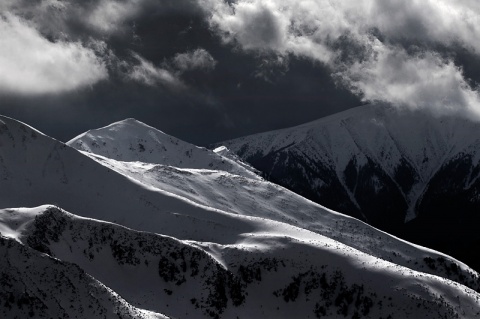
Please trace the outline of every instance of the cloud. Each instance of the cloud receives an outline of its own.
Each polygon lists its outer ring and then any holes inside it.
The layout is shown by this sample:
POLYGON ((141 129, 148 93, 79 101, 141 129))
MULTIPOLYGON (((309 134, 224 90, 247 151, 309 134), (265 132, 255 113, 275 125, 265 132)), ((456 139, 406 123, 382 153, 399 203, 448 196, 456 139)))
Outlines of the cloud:
POLYGON ((480 5, 474 0, 363 0, 359 1, 299 0, 241 0, 235 1, 213 0, 198 0, 208 13, 210 26, 225 43, 233 44, 244 51, 259 54, 264 59, 269 56, 306 58, 327 66, 335 76, 365 100, 378 100, 414 108, 425 108, 441 113, 472 111, 480 115, 480 100, 478 90, 470 86, 461 68, 455 65, 452 59, 441 58, 441 54, 434 49, 439 46, 455 49, 458 45, 478 56, 480 51, 480 5))
POLYGON ((40 34, 30 22, 8 13, 0 15, 0 92, 23 94, 29 95, 59 93, 73 90, 94 84, 108 77, 108 73, 104 61, 97 57, 94 51, 84 46, 80 42, 49 41, 40 34))
MULTIPOLYGON (((112 48, 108 36, 123 30, 127 21, 138 16, 151 0, 95 0, 76 3, 70 1, 48 0, 31 1, 23 0, 7 0, 0 3, 0 8, 4 13, 0 17, 0 92, 25 95, 63 93, 94 84, 105 79, 113 79, 118 77, 142 83, 148 86, 161 85, 171 88, 185 87, 171 67, 164 68, 158 67, 138 54, 130 55, 129 44, 120 42, 115 44, 124 57, 118 57, 112 48)), ((216 62, 207 51, 200 49, 195 51, 177 55, 178 67, 193 68, 213 68, 216 62)))
POLYGON ((214 69, 217 62, 211 55, 209 52, 201 48, 196 49, 196 50, 183 53, 179 53, 175 55, 172 62, 176 68, 182 72, 190 70, 197 70, 199 69, 208 71, 214 69))
POLYGON ((88 9, 85 16, 87 23, 102 32, 111 33, 119 30, 125 21, 134 17, 141 11, 144 0, 125 0, 121 1, 117 0, 99 0, 96 4, 88 9))
POLYGON ((126 63, 127 70, 127 78, 150 86, 163 86, 172 89, 186 89, 187 85, 183 82, 181 78, 184 72, 197 70, 206 71, 210 71, 214 69, 217 62, 208 51, 199 47, 198 49, 181 53, 177 53, 172 59, 166 60, 159 66, 155 66, 152 62, 145 59, 137 53, 133 52, 132 55, 135 61, 134 63, 126 63))
POLYGON ((376 49, 377 55, 369 61, 355 63, 337 74, 340 78, 366 101, 387 101, 396 105, 408 107, 412 109, 426 109, 435 110, 435 113, 443 115, 458 112, 470 115, 480 115, 480 96, 478 91, 470 87, 464 78, 462 70, 451 61, 442 58, 437 54, 429 52, 412 56, 405 51, 394 47, 381 46, 376 49))
POLYGON ((163 86, 174 89, 180 89, 186 86, 180 81, 175 74, 164 68, 157 67, 151 62, 145 59, 139 55, 133 52, 133 57, 138 63, 133 65, 128 72, 128 78, 150 86, 162 85, 163 86))
MULTIPOLYGON (((275 52, 279 54, 292 54, 300 56, 307 56, 323 62, 329 61, 332 57, 330 52, 322 42, 309 37, 304 33, 312 31, 303 29, 311 17, 308 12, 309 8, 295 5, 296 1, 271 1, 267 0, 251 1, 238 1, 231 4, 215 0, 199 0, 205 9, 209 11, 211 15, 209 20, 212 27, 221 37, 224 42, 233 42, 246 51, 257 51, 265 53, 275 52)), ((316 18, 322 19, 323 13, 322 14, 316 18)))
MULTIPOLYGON (((480 33, 480 8, 478 4, 471 1, 437 0, 401 0, 375 1, 372 0, 368 1, 363 1, 365 9, 359 10, 360 13, 365 12, 368 14, 368 19, 364 22, 368 28, 377 28, 387 37, 392 40, 400 40, 405 39, 434 42, 446 45, 450 45, 458 43, 479 53, 480 53, 480 44, 478 40, 480 33)), ((356 21, 360 20, 362 16, 357 16, 356 21)))
POLYGON ((302 0, 239 0, 234 2, 221 0, 198 0, 210 14, 210 22, 226 42, 235 41, 245 50, 274 50, 278 52, 300 53, 304 55, 315 56, 316 52, 308 52, 322 48, 328 50, 331 42, 347 33, 354 34, 359 41, 364 41, 375 29, 390 41, 411 40, 431 41, 449 45, 456 43, 480 51, 478 39, 480 32, 480 4, 470 0, 457 1, 449 0, 363 0, 356 1, 302 0))
POLYGON ((68 0, 64 1, 60 0, 3 0, 0 4, 0 8, 3 12, 7 12, 24 18, 35 23, 38 30, 43 34, 47 34, 58 38, 64 36, 70 37, 93 36, 108 36, 112 34, 116 34, 133 27, 127 23, 141 15, 145 7, 153 0, 99 0, 77 1, 68 0))

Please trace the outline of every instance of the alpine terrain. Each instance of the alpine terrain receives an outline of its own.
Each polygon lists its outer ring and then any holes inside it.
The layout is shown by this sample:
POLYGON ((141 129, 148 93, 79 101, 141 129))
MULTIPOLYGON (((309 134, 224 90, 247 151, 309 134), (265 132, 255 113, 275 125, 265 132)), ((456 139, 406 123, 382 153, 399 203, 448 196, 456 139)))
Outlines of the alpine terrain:
MULTIPOLYGON (((84 133, 65 144, 11 118, 0 117, 0 249, 2 253, 0 272, 0 318, 50 317, 87 318, 447 318, 474 318, 480 316, 480 278, 477 272, 465 264, 445 254, 398 239, 359 220, 328 209, 259 176, 256 169, 242 161, 225 147, 208 150, 179 140, 143 123, 130 119, 84 133)), ((271 153, 264 143, 265 154, 271 153)))
POLYGON ((438 117, 419 111, 401 110, 383 105, 365 105, 299 126, 245 137, 221 143, 261 172, 265 178, 327 207, 365 221, 374 226, 416 243, 448 253, 464 261, 476 269, 480 269, 480 254, 471 248, 480 244, 480 213, 480 123, 465 118, 452 116, 438 117))

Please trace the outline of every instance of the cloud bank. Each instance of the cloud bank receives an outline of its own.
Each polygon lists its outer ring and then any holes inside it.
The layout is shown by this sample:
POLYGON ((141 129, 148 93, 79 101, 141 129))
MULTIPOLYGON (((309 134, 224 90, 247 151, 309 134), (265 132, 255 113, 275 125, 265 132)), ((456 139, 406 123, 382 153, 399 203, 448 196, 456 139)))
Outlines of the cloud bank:
POLYGON ((203 145, 220 140, 299 124, 357 106, 363 102, 381 101, 411 109, 431 110, 436 114, 460 114, 471 117, 479 113, 480 53, 480 3, 475 0, 205 0, 4 0, 0 4, 0 112, 30 123, 61 139, 68 139, 84 130, 129 117, 136 117, 180 137, 203 145), (52 120, 46 110, 69 110, 52 120))
POLYGON ((480 5, 476 1, 430 0, 362 0, 358 1, 298 0, 240 0, 236 1, 210 0, 200 0, 209 15, 209 24, 225 43, 233 44, 245 51, 257 54, 303 58, 326 65, 331 69, 333 76, 366 101, 383 101, 412 108, 429 109, 441 114, 456 112, 480 115, 480 101, 478 88, 471 86, 461 67, 457 66, 452 58, 443 56, 443 52, 437 52, 438 47, 453 49, 460 46, 476 55, 480 54, 480 5))
POLYGON ((108 76, 104 62, 96 56, 95 52, 78 42, 50 41, 45 38, 31 25, 26 21, 7 13, 0 16, 0 91, 9 93, 38 94, 55 93, 69 91, 94 84, 108 76))
POLYGON ((480 56, 480 4, 473 0, 361 0, 357 1, 301 0, 187 0, 157 3, 150 0, 95 0, 82 2, 49 0, 32 1, 20 0, 7 0, 0 5, 3 12, 0 21, 2 46, 0 50, 0 91, 27 94, 58 93, 92 85, 117 73, 127 73, 126 79, 150 86, 186 87, 181 74, 194 70, 209 72, 215 69, 217 61, 207 50, 201 48, 177 53, 170 57, 158 57, 156 63, 149 61, 127 45, 124 49, 129 52, 120 59, 109 46, 109 39, 120 39, 119 32, 127 33, 135 41, 135 22, 152 11, 182 10, 194 3, 202 7, 210 27, 226 45, 233 45, 247 53, 259 57, 259 68, 254 75, 273 84, 275 76, 285 76, 290 58, 304 59, 327 66, 333 78, 366 101, 383 101, 416 109, 430 109, 442 114, 455 112, 480 113, 479 92, 475 82, 465 77, 463 70, 449 54, 459 47, 480 56), (102 43, 105 48, 98 51, 92 43, 102 43))
POLYGON ((156 60, 170 60, 163 66, 148 60, 135 50, 142 48, 140 39, 135 35, 135 19, 148 14, 148 8, 165 8, 173 5, 165 3, 160 4, 150 0, 102 0, 78 1, 40 0, 36 1, 20 0, 6 0, 0 4, 0 93, 24 95, 59 94, 94 85, 103 80, 119 79, 123 81, 132 81, 146 85, 177 89, 187 87, 181 78, 183 72, 191 70, 211 71, 215 67, 216 61, 209 52, 201 48, 186 52, 180 52, 169 58, 158 56, 156 60), (140 42, 140 46, 131 45, 136 41, 140 42))

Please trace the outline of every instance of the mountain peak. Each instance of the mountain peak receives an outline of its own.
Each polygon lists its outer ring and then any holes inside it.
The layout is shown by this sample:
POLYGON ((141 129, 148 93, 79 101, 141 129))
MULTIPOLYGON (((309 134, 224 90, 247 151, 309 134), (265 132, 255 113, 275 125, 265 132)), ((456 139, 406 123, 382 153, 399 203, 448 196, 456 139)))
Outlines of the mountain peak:
POLYGON ((111 127, 115 127, 125 125, 141 128, 154 130, 160 132, 164 133, 158 129, 151 126, 141 121, 134 118, 126 118, 126 119, 112 123, 104 128, 111 127))
POLYGON ((88 153, 99 155, 119 161, 131 162, 135 161, 179 167, 179 168, 220 170, 255 179, 259 178, 251 167, 243 163, 238 159, 223 156, 205 148, 196 146, 176 138, 133 118, 129 118, 98 129, 90 130, 67 142, 69 146, 88 153))

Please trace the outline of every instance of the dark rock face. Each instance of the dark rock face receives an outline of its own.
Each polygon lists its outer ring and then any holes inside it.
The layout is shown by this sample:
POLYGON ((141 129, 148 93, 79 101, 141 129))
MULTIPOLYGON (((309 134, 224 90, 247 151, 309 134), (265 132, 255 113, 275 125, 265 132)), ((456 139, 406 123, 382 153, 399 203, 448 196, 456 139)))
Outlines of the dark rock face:
POLYGON ((374 226, 390 232, 397 232, 402 228, 406 216, 407 204, 402 190, 412 188, 412 181, 416 178, 415 173, 410 170, 407 162, 403 161, 397 172, 398 181, 387 174, 380 166, 370 159, 365 165, 358 167, 355 163, 356 159, 352 158, 347 166, 346 170, 342 172, 337 172, 335 167, 322 162, 317 162, 301 153, 300 149, 294 147, 276 152, 267 154, 263 157, 257 156, 244 158, 249 163, 262 172, 264 177, 273 182, 281 185, 309 199, 332 209, 365 221, 374 226), (315 181, 322 181, 316 184, 315 181))
POLYGON ((478 229, 480 222, 480 185, 479 174, 480 166, 473 163, 471 155, 462 154, 444 165, 430 181, 422 199, 417 206, 417 218, 407 223, 400 235, 408 240, 442 251, 465 262, 476 270, 480 269, 480 255, 473 248, 480 244, 480 233, 478 229))
POLYGON ((330 208, 336 207, 340 211, 348 211, 352 216, 362 219, 360 211, 350 199, 348 194, 340 182, 335 172, 329 167, 320 163, 316 166, 315 162, 307 157, 299 156, 296 151, 285 150, 268 154, 263 157, 250 157, 245 159, 256 168, 261 171, 266 179, 283 186, 313 201, 325 203, 324 205, 330 208), (322 185, 314 185, 310 182, 316 179, 322 179, 322 185), (295 163, 295 165, 285 165, 281 163, 295 163))

